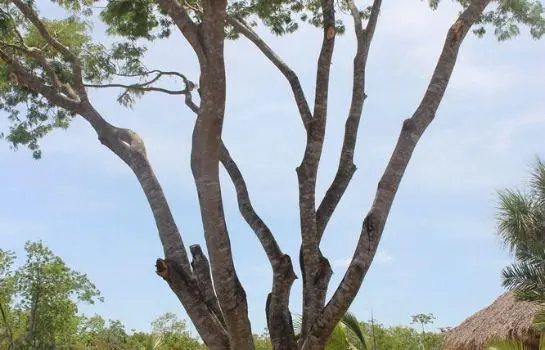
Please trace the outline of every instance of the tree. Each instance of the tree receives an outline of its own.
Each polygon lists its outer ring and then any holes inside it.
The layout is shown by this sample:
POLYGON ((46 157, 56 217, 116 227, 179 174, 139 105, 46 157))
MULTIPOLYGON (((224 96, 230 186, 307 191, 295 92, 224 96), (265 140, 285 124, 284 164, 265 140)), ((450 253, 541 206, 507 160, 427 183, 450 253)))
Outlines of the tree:
MULTIPOLYGON (((515 291, 517 299, 545 303, 545 172, 545 163, 538 158, 530 177, 527 191, 511 190, 506 190, 499 192, 498 232, 504 243, 514 255, 516 261, 502 270, 503 286, 515 291)), ((545 309, 537 313, 534 320, 535 327, 545 332, 545 309)))
MULTIPOLYGON (((85 15, 94 12, 93 0, 54 1, 70 13, 65 19, 46 19, 39 15, 33 1, 2 0, 0 54, 3 75, 1 107, 8 113, 12 126, 5 137, 15 147, 28 145, 36 159, 40 157, 39 139, 55 128, 66 128, 73 117, 83 117, 96 132, 99 140, 132 169, 146 195, 157 226, 165 257, 156 261, 157 270, 180 300, 206 345, 211 349, 254 349, 245 291, 236 274, 223 207, 219 176, 220 162, 227 171, 235 187, 241 214, 255 232, 269 259, 273 272, 272 287, 265 306, 273 349, 322 349, 354 299, 373 260, 398 188, 417 143, 435 117, 453 71, 461 44, 473 25, 479 25, 475 32, 482 36, 490 24, 501 41, 519 34, 519 25, 527 25, 536 39, 545 32, 542 4, 536 0, 496 0, 493 8, 488 8, 492 0, 456 0, 462 7, 461 13, 449 30, 435 69, 421 102, 411 117, 404 121, 398 141, 378 186, 373 203, 363 222, 359 240, 346 274, 328 302, 326 296, 332 272, 328 259, 321 254, 320 243, 328 223, 355 173, 354 155, 358 128, 366 95, 365 88, 366 65, 382 2, 375 0, 367 7, 359 8, 353 0, 266 1, 246 0, 239 1, 110 0, 100 14, 112 33, 126 39, 109 49, 93 41, 85 15), (282 251, 270 229, 253 208, 244 178, 221 138, 226 98, 224 41, 242 36, 251 41, 279 70, 288 80, 306 133, 306 147, 298 171, 301 238, 300 261, 303 289, 302 334, 296 343, 289 306, 290 291, 296 277, 290 257, 282 251), (110 124, 89 98, 88 89, 123 87, 119 102, 129 106, 144 93, 152 91, 184 96, 186 105, 197 115, 191 151, 191 166, 197 190, 209 260, 198 245, 191 246, 192 262, 188 257, 184 243, 160 184, 147 157, 144 142, 134 131, 110 124), (316 198, 316 180, 326 129, 330 69, 336 35, 344 32, 343 19, 336 10, 348 12, 355 29, 353 34, 357 43, 354 61, 352 96, 337 173, 322 200, 316 198), (254 29, 258 20, 278 35, 290 34, 304 21, 323 29, 323 41, 317 64, 314 106, 310 105, 296 74, 267 44, 254 29), (144 40, 157 40, 166 38, 177 31, 190 43, 199 64, 200 74, 198 85, 179 72, 146 69, 139 60, 146 50, 137 45, 144 40), (178 78, 186 87, 181 90, 168 90, 156 84, 165 76, 178 78), (198 105, 191 97, 196 90, 199 98, 198 105)), ((439 0, 429 1, 436 8, 439 0)))
POLYGON ((420 324, 422 329, 422 334, 426 333, 425 332, 424 326, 430 324, 432 324, 435 319, 435 316, 431 313, 423 314, 425 313, 419 313, 421 314, 416 314, 411 316, 413 325, 414 324, 420 324))
POLYGON ((2 333, 7 335, 7 349, 24 347, 34 349, 50 349, 60 346, 75 344, 77 329, 80 319, 77 314, 77 302, 93 303, 100 298, 100 293, 86 276, 68 268, 63 261, 40 242, 29 242, 24 246, 27 254, 26 262, 15 271, 9 270, 15 256, 11 253, 0 250, 0 303, 2 320, 1 327, 2 333))
POLYGON ((11 269, 15 256, 13 252, 0 250, 0 326, 1 324, 0 333, 0 345, 4 348, 9 348, 13 346, 15 337, 13 327, 13 318, 10 312, 9 305, 12 303, 15 292, 15 283, 11 269))
POLYGON ((172 313, 165 313, 152 322, 152 333, 158 335, 161 340, 160 349, 179 350, 200 350, 204 348, 197 340, 193 339, 187 330, 185 322, 178 319, 176 315, 172 313))

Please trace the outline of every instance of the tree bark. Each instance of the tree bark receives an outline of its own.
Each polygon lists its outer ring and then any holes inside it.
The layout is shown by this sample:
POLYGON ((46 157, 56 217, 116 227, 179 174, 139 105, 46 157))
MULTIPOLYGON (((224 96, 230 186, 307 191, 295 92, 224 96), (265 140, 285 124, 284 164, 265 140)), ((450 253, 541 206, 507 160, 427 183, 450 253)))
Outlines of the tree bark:
POLYGON ((352 260, 340 284, 318 319, 313 325, 310 334, 304 341, 302 350, 321 349, 326 345, 329 336, 346 311, 356 295, 375 255, 392 203, 406 168, 418 141, 434 118, 447 86, 456 62, 458 52, 463 40, 470 28, 480 16, 491 0, 473 0, 468 7, 459 17, 448 32, 446 40, 435 70, 423 99, 412 117, 404 121, 400 136, 389 163, 379 183, 374 202, 363 223, 359 240, 352 260))
POLYGON ((329 262, 322 254, 319 248, 319 243, 316 218, 316 179, 324 142, 327 114, 328 95, 330 70, 336 34, 335 23, 335 12, 333 0, 322 0, 321 4, 323 16, 323 40, 317 66, 315 100, 313 117, 307 130, 307 138, 306 147, 301 164, 297 169, 299 188, 300 223, 302 240, 300 252, 300 262, 303 279, 303 304, 302 335, 303 339, 309 331, 311 326, 315 321, 325 303, 327 288, 332 272, 329 262))
POLYGON ((193 133, 191 157, 191 166, 197 189, 206 242, 210 257, 212 275, 218 299, 228 331, 232 349, 254 349, 245 292, 236 273, 233 261, 229 237, 225 221, 219 177, 219 164, 221 137, 225 107, 226 81, 223 51, 224 47, 224 27, 227 1, 211 0, 202 2, 203 13, 201 44, 205 57, 200 61, 201 71, 200 86, 201 102, 193 133))
POLYGON ((352 95, 349 113, 345 125, 345 130, 340 158, 337 172, 317 210, 317 225, 318 239, 321 240, 328 223, 350 182, 357 168, 354 162, 354 153, 358 135, 359 123, 361 118, 364 102, 366 98, 365 89, 365 83, 366 65, 370 47, 377 23, 382 1, 380 0, 375 0, 372 7, 370 17, 367 25, 365 29, 363 27, 360 12, 353 1, 349 1, 354 22, 355 31, 357 42, 357 49, 353 64, 353 72, 352 95))

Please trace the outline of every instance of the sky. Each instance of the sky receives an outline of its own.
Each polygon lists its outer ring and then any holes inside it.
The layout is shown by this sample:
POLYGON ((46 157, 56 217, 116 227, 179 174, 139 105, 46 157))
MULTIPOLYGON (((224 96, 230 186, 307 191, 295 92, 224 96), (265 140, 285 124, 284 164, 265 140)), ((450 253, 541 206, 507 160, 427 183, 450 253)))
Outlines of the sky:
MULTIPOLYGON (((496 190, 523 187, 536 156, 544 156, 545 101, 543 93, 545 86, 545 42, 532 40, 525 29, 516 40, 499 43, 490 34, 482 40, 470 35, 462 46, 458 62, 437 117, 420 140, 398 192, 374 262, 350 310, 363 320, 373 318, 386 325, 409 324, 414 313, 434 313, 436 320, 432 328, 454 326, 501 295, 501 269, 512 260, 496 234, 496 190)), ((150 329, 150 320, 167 311, 188 317, 164 281, 155 274, 154 263, 163 253, 149 206, 132 172, 98 141, 91 127, 78 117, 67 131, 58 131, 42 140, 43 159, 35 161, 27 150, 12 151, 6 142, 0 147, 0 247, 24 255, 23 246, 28 240, 41 240, 74 269, 86 273, 102 292, 105 302, 81 306, 80 311, 122 321, 128 329, 150 329)), ((394 146, 403 120, 411 115, 423 95, 448 30, 459 9, 451 2, 443 2, 435 13, 422 1, 395 0, 384 3, 369 57, 367 75, 367 94, 355 156, 358 170, 327 229, 321 247, 334 269, 330 293, 336 288, 353 253, 363 219, 372 202, 376 186, 394 146)), ((255 208, 275 234, 283 251, 291 255, 297 272, 300 240, 295 167, 299 164, 304 150, 305 135, 288 83, 276 68, 246 39, 226 43, 228 90, 223 138, 245 176, 255 208)), ((136 130, 146 142, 149 158, 165 191, 187 247, 197 243, 205 247, 195 187, 190 169, 191 134, 195 117, 179 97, 152 94, 144 96, 131 111, 116 103, 117 90, 91 91, 91 101, 109 122, 136 130)), ((259 242, 238 213, 235 194, 227 175, 222 171, 222 188, 226 215, 238 275, 248 295, 249 314, 255 334, 265 329, 265 302, 272 280, 270 267, 259 242)), ((317 198, 322 197, 336 170, 350 97, 352 61, 356 45, 350 22, 345 35, 337 38, 331 72, 329 111, 325 148, 319 171, 317 198)), ((261 27, 259 32, 285 61, 298 73, 306 94, 312 103, 316 60, 320 47, 321 31, 306 27, 285 38, 274 37, 261 27)), ((176 31, 171 39, 151 44, 145 62, 150 69, 178 70, 197 82, 198 72, 195 55, 176 31)), ((291 312, 300 314, 302 290, 299 279, 292 290, 291 312)), ((100 22, 95 25, 95 37, 100 41, 109 41, 100 22)), ((54 16, 56 11, 49 2, 41 10, 42 16, 54 16)), ((7 127, 5 118, 0 118, 0 130, 7 127)))

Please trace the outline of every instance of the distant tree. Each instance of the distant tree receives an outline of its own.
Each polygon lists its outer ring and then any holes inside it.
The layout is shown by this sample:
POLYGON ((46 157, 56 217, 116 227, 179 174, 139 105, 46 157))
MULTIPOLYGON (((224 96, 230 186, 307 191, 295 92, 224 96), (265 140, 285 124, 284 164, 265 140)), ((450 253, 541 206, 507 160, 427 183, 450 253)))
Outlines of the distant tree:
MULTIPOLYGON (((360 121, 366 97, 366 67, 382 4, 381 0, 366 1, 359 8, 355 0, 281 0, 269 1, 247 0, 236 1, 220 0, 110 0, 103 9, 94 0, 52 0, 68 12, 67 16, 41 17, 36 6, 43 1, 3 0, 0 4, 0 106, 6 113, 10 127, 5 136, 14 147, 27 146, 36 158, 40 157, 39 139, 53 130, 67 127, 74 116, 82 117, 96 133, 98 139, 134 172, 151 207, 165 255, 157 261, 157 270, 180 300, 205 343, 213 350, 249 350, 255 347, 249 318, 246 294, 236 272, 224 210, 219 167, 222 163, 236 188, 240 212, 258 238, 272 267, 272 286, 264 307, 274 349, 324 350, 330 336, 354 300, 373 261, 397 192, 417 144, 435 118, 448 86, 464 39, 471 30, 482 37, 486 26, 492 26, 499 40, 506 40, 519 34, 519 24, 528 26, 533 37, 540 38, 545 32, 542 3, 538 0, 456 0, 462 10, 448 31, 431 78, 415 111, 403 121, 399 138, 377 187, 373 202, 363 220, 352 259, 340 284, 328 289, 332 273, 331 265, 320 249, 324 233, 356 170, 354 159, 360 121), (289 305, 291 288, 296 278, 291 258, 283 252, 273 233, 253 208, 244 177, 221 138, 226 104, 225 39, 249 39, 287 79, 301 120, 305 147, 297 170, 301 243, 299 255, 302 281, 302 332, 297 345, 289 305), (169 204, 147 156, 144 142, 134 131, 111 124, 88 94, 88 89, 122 87, 118 102, 130 106, 137 98, 150 91, 167 93, 186 103, 196 116, 191 152, 191 166, 197 191, 209 261, 198 246, 191 246, 191 262, 169 204), (345 31, 344 19, 354 24, 352 36, 356 47, 353 63, 351 95, 337 171, 322 199, 316 197, 316 185, 327 125, 331 66, 336 37, 345 31), (314 94, 308 99, 296 73, 283 61, 254 29, 259 22, 277 35, 292 34, 304 21, 320 28, 321 48, 317 58, 314 94), (145 51, 139 44, 145 40, 164 39, 173 33, 185 37, 201 70, 197 85, 180 72, 147 69, 140 61, 145 51), (109 48, 94 40, 86 17, 96 8, 101 8, 100 18, 108 25, 108 32, 123 37, 124 41, 109 48), (183 88, 167 89, 157 84, 165 77, 175 77, 183 88), (331 300, 327 300, 327 290, 333 290, 331 300), (198 102, 193 101, 192 94, 198 94, 198 102)), ((430 0, 429 4, 435 9, 440 0, 430 0)), ((173 163, 181 157, 172 156, 173 163)), ((288 45, 300 45, 292 40, 288 45)))
POLYGON ((422 334, 426 333, 425 332, 424 326, 433 323, 435 319, 435 316, 431 313, 426 313, 428 314, 419 313, 421 314, 416 314, 411 316, 412 320, 411 324, 420 324, 422 329, 422 334))
POLYGON ((409 349, 414 350, 418 349, 433 350, 439 350, 442 348, 443 334, 432 332, 427 332, 423 334, 410 327, 400 326, 384 327, 383 325, 369 322, 370 323, 364 323, 363 325, 367 339, 374 339, 373 347, 369 347, 374 350, 405 350, 409 349))
POLYGON ((167 312, 152 321, 152 334, 158 335, 161 340, 159 348, 167 350, 203 350, 205 348, 200 342, 193 338, 187 329, 186 323, 178 318, 174 313, 167 312))
POLYGON ((88 279, 85 275, 70 269, 63 261, 40 242, 30 242, 25 245, 27 256, 25 263, 15 271, 10 270, 14 257, 12 253, 0 250, 0 278, 3 282, 0 286, 0 299, 2 323, 2 333, 7 334, 8 348, 15 348, 22 347, 36 349, 50 349, 77 343, 76 337, 79 320, 77 313, 77 302, 93 303, 97 300, 101 300, 99 291, 88 279))
POLYGON ((15 292, 15 280, 11 268, 15 258, 15 253, 8 251, 0 250, 0 348, 4 348, 8 349, 13 347, 14 341, 16 334, 14 334, 15 329, 14 320, 10 306, 13 300, 15 292))

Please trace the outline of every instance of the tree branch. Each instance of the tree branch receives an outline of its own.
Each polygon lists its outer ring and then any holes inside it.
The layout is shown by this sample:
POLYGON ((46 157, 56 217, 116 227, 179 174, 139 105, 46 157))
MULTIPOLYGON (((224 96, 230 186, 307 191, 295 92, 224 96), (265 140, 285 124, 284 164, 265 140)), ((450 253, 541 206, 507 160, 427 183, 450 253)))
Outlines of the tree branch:
POLYGON ((191 245, 190 250, 193 260, 192 258, 191 266, 197 280, 199 290, 200 290, 204 298, 205 303, 223 325, 225 328, 225 323, 214 289, 210 272, 210 268, 208 260, 202 251, 201 247, 198 245, 191 245))
MULTIPOLYGON (((289 309, 289 298, 291 287, 296 277, 290 257, 282 252, 273 234, 265 223, 256 212, 251 202, 245 180, 238 166, 231 156, 223 141, 221 140, 220 161, 227 171, 235 187, 239 209, 243 217, 258 238, 267 255, 273 269, 273 285, 272 290, 267 300, 267 317, 272 345, 274 350, 289 349, 294 349, 296 345, 291 316, 289 309)), ((191 92, 194 84, 187 86, 190 88, 185 99, 186 104, 193 112, 198 113, 199 107, 193 102, 191 92)))
POLYGON ((156 273, 166 281, 182 303, 186 309, 192 321, 195 325, 207 348, 215 350, 230 350, 229 342, 230 343, 227 332, 221 321, 216 316, 207 306, 205 297, 201 291, 199 283, 195 276, 187 271, 173 260, 165 259, 167 260, 158 259, 156 262, 156 273))
POLYGON ((145 92, 159 92, 168 94, 173 95, 185 95, 187 91, 183 90, 171 90, 163 88, 157 87, 152 87, 146 86, 142 84, 135 84, 131 85, 115 83, 109 84, 85 84, 85 87, 96 88, 110 88, 115 87, 124 88, 128 90, 133 90, 145 92))
POLYGON ((357 40, 357 49, 353 64, 353 71, 352 98, 348 117, 345 124, 345 130, 342 148, 337 172, 317 210, 317 226, 318 240, 321 240, 326 227, 337 206, 345 192, 357 168, 354 163, 354 153, 363 106, 366 97, 365 90, 365 72, 370 46, 377 23, 382 1, 380 0, 375 0, 373 4, 370 17, 366 29, 363 29, 361 15, 353 0, 350 0, 351 13, 354 20, 355 32, 357 40))
POLYGON ((230 241, 224 214, 219 176, 219 163, 221 144, 221 138, 225 108, 226 88, 224 53, 224 31, 227 0, 202 0, 203 14, 201 27, 202 33, 201 46, 205 55, 199 59, 201 72, 200 85, 201 102, 193 133, 191 156, 191 167, 197 190, 206 242, 209 253, 212 274, 218 300, 222 310, 233 349, 249 350, 254 348, 245 292, 237 276, 233 260, 230 241))
POLYGON ((403 175, 418 141, 426 129, 433 120, 446 89, 457 59, 458 52, 463 40, 470 28, 480 16, 491 0, 473 0, 450 28, 441 54, 427 90, 420 104, 411 118, 405 120, 395 149, 388 165, 379 183, 374 202, 363 223, 359 240, 352 260, 340 284, 321 314, 320 318, 314 324, 309 335, 304 341, 302 349, 307 350, 319 348, 325 345, 327 338, 347 310, 357 293, 374 257, 392 204, 403 175))
MULTIPOLYGON (((4 51, 0 50, 0 56, 8 65, 11 74, 15 74, 16 82, 43 96, 51 103, 59 107, 80 115, 87 120, 96 132, 100 141, 129 166, 135 174, 147 198, 152 210, 166 258, 176 266, 177 274, 182 271, 193 279, 189 262, 182 239, 162 189, 147 158, 145 147, 143 142, 137 134, 130 130, 118 128, 108 123, 94 108, 86 98, 76 101, 59 93, 52 87, 47 85, 31 73, 4 51)), ((215 315, 208 309, 200 294, 184 285, 171 285, 171 287, 183 304, 203 339, 211 349, 225 350, 229 348, 229 340, 227 334, 215 315)), ((28 10, 24 4, 23 9, 28 10)))
POLYGON ((335 27, 335 12, 333 0, 322 0, 321 5, 323 17, 323 39, 317 65, 314 115, 307 132, 307 140, 304 155, 301 163, 297 170, 299 190, 300 223, 302 240, 300 252, 300 262, 303 278, 303 304, 302 335, 304 339, 325 303, 327 288, 332 271, 328 261, 320 252, 317 230, 316 211, 316 181, 319 164, 323 148, 326 124, 330 69, 334 46, 336 32, 335 27))
POLYGON ((103 84, 85 84, 86 87, 97 88, 109 88, 116 87, 123 88, 127 90, 134 90, 144 92, 149 92, 151 91, 160 92, 172 95, 184 95, 189 93, 195 86, 195 84, 187 79, 185 75, 177 72, 166 72, 158 70, 153 70, 142 74, 132 75, 123 75, 128 77, 147 76, 155 73, 157 75, 146 82, 130 84, 113 83, 103 84), (164 88, 149 86, 151 85, 159 80, 163 75, 173 75, 182 78, 186 86, 186 88, 182 90, 172 90, 164 88))
POLYGON ((164 251, 166 259, 176 266, 174 277, 170 275, 169 284, 186 309, 190 317, 206 344, 212 349, 228 349, 225 345, 228 341, 227 336, 217 318, 208 308, 204 302, 201 294, 191 284, 194 279, 181 235, 172 215, 168 202, 148 160, 144 144, 140 137, 131 130, 118 128, 106 122, 102 117, 88 102, 85 109, 81 114, 90 124, 97 133, 101 142, 113 152, 131 168, 136 176, 146 196, 154 217, 164 251), (178 279, 179 275, 189 276, 183 280, 178 279))
POLYGON ((203 63, 205 59, 205 54, 203 46, 202 37, 199 27, 192 20, 184 7, 177 0, 157 0, 158 6, 170 16, 182 34, 190 44, 195 52, 200 62, 203 63))
POLYGON ((11 83, 19 84, 39 93, 58 106, 73 111, 80 111, 81 106, 79 101, 59 93, 54 87, 44 84, 40 79, 30 72, 4 51, 0 50, 0 56, 8 65, 11 74, 15 74, 16 80, 11 83))
POLYGON ((290 85, 303 123, 306 129, 308 129, 312 118, 312 114, 302 88, 298 77, 294 71, 268 46, 264 40, 241 19, 238 19, 232 16, 227 16, 227 22, 234 27, 237 31, 243 35, 256 45, 261 51, 280 71, 286 78, 290 85))
MULTIPOLYGON (((53 87, 56 91, 60 91, 62 83, 61 82, 50 63, 47 59, 43 54, 42 50, 32 47, 30 48, 23 44, 21 44, 25 46, 14 45, 0 40, 0 45, 5 47, 10 48, 33 58, 40 63, 50 80, 53 87)), ((70 97, 77 99, 75 95, 70 97)))

